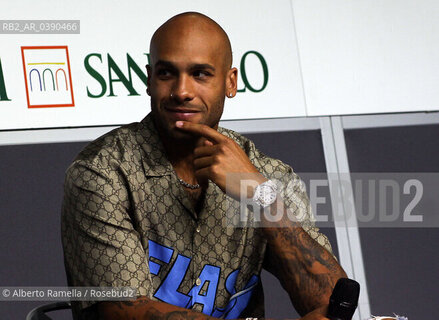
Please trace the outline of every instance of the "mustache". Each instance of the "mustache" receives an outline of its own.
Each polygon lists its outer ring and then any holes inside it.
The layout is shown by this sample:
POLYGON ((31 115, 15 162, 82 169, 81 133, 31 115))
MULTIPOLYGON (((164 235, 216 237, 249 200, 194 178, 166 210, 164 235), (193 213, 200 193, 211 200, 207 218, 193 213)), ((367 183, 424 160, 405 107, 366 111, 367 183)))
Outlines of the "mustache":
POLYGON ((200 106, 187 102, 189 103, 179 103, 175 101, 168 101, 161 104, 164 109, 174 110, 179 109, 186 109, 194 111, 202 111, 202 109, 200 106))

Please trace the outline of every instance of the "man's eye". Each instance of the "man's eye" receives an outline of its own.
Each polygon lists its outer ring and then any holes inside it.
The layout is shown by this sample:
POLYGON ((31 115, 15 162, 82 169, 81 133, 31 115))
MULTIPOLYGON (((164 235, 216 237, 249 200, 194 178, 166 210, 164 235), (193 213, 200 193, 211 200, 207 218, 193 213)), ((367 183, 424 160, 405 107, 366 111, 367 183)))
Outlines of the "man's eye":
POLYGON ((194 77, 203 79, 204 78, 211 76, 211 75, 208 71, 198 70, 193 73, 194 77))
POLYGON ((169 70, 165 69, 160 69, 158 70, 157 71, 157 76, 162 77, 168 77, 172 75, 172 74, 169 70))

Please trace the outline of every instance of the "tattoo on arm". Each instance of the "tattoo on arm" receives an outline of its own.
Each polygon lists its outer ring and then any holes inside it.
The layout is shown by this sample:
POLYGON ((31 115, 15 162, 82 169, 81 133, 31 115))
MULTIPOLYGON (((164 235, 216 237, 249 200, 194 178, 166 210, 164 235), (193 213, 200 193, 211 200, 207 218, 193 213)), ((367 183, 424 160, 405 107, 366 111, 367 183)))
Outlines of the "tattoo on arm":
POLYGON ((281 281, 284 288, 289 294, 291 300, 299 313, 303 315, 323 305, 328 304, 330 295, 337 280, 341 277, 346 277, 345 273, 332 254, 315 241, 301 226, 297 224, 293 225, 289 222, 282 221, 275 227, 263 228, 268 242, 268 254, 267 256, 271 270, 281 281))

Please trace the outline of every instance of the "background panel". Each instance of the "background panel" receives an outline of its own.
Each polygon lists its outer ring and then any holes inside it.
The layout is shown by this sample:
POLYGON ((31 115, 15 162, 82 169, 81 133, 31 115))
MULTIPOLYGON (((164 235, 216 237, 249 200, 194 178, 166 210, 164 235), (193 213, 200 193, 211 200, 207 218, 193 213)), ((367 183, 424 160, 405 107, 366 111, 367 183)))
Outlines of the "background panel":
MULTIPOLYGON (((410 319, 431 319, 437 311, 437 296, 439 295, 437 271, 439 267, 439 258, 437 254, 436 244, 439 240, 439 230, 437 226, 425 228, 360 228, 360 234, 372 313, 380 315, 390 315, 394 312, 406 316, 410 319)), ((426 126, 411 126, 384 128, 345 130, 345 136, 350 168, 351 172, 386 173, 408 172, 413 173, 419 172, 423 174, 433 172, 437 174, 439 170, 439 143, 437 139, 439 135, 439 125, 428 125, 426 126)), ((423 192, 432 195, 426 202, 422 214, 436 216, 439 205, 438 194, 438 185, 436 180, 436 184, 423 192)))
MULTIPOLYGON (((64 177, 64 172, 73 159, 86 143, 61 143, 51 144, 8 146, 0 146, 0 233, 1 237, 0 246, 0 285, 5 286, 67 286, 64 268, 60 231, 60 219, 64 177)), ((33 302, 21 301, 23 302, 0 302, 0 319, 24 319, 27 313, 33 308, 46 303, 41 301, 33 302)), ((60 319, 71 319, 70 312, 58 311, 60 319)))
POLYGON ((439 43, 435 40, 439 31, 439 2, 432 0, 385 0, 379 1, 357 0, 292 0, 307 109, 309 116, 403 112, 430 110, 439 110, 439 92, 436 87, 439 80, 439 43))
POLYGON ((119 125, 136 121, 149 111, 150 100, 146 93, 146 71, 145 66, 148 62, 149 44, 153 32, 173 15, 188 11, 196 11, 206 14, 219 23, 230 36, 233 49, 233 66, 239 69, 237 97, 228 100, 223 119, 248 119, 305 116, 306 112, 290 0, 277 0, 275 5, 264 0, 254 0, 210 2, 197 0, 183 1, 176 0, 164 1, 157 5, 150 1, 110 2, 102 0, 90 1, 84 0, 59 2, 51 0, 37 2, 27 0, 19 2, 12 2, 0 12, 0 19, 49 19, 80 20, 80 34, 0 34, 2 40, 1 53, 0 85, 4 82, 5 90, 10 101, 6 101, 6 94, 0 91, 0 130, 108 125, 119 125), (47 68, 55 74, 60 65, 28 65, 28 63, 63 63, 67 74, 71 74, 72 84, 67 87, 70 92, 72 87, 75 105, 70 107, 46 107, 29 109, 26 97, 26 86, 31 96, 37 95, 39 104, 47 104, 59 93, 63 93, 64 87, 52 90, 48 71, 41 81, 44 89, 40 89, 36 71, 42 75, 47 68), (25 66, 36 70, 32 74, 33 92, 30 88, 31 80, 29 69, 25 76, 21 46, 67 46, 69 58, 53 55, 53 48, 27 50, 24 54, 25 66), (33 51, 39 51, 38 57, 31 57, 33 51), (70 72, 66 69, 69 60, 70 72), (43 85, 48 81, 47 88, 43 85))

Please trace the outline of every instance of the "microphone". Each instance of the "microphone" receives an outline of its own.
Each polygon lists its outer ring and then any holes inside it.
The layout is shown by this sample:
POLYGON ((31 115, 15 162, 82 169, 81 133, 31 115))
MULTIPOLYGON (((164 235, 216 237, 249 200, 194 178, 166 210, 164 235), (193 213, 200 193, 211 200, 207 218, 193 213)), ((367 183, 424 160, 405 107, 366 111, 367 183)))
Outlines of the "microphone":
POLYGON ((360 287, 359 283, 353 280, 346 278, 340 278, 337 282, 335 286, 331 295, 328 308, 327 317, 331 320, 351 320, 357 306, 359 297, 360 287))

